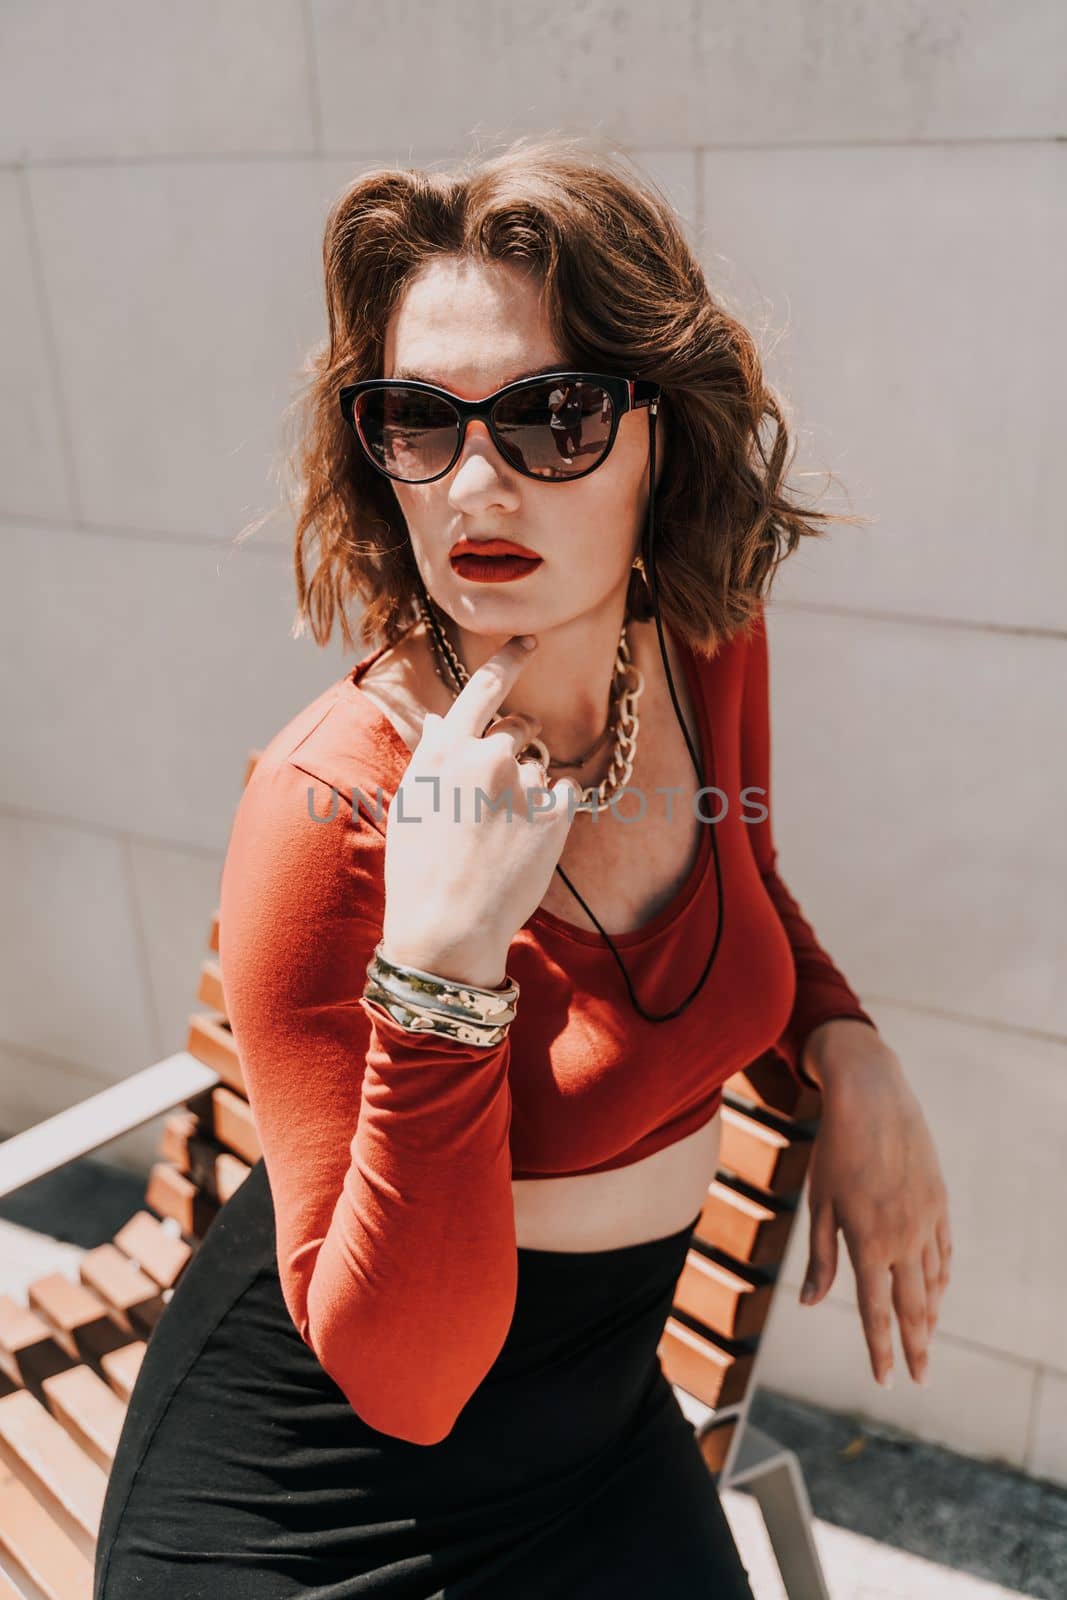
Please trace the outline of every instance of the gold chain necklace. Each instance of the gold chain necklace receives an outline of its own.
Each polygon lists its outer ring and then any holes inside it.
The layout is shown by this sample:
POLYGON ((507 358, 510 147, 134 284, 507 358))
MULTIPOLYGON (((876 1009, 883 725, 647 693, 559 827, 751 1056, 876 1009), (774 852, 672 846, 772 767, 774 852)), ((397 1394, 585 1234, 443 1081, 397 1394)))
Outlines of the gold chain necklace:
MULTIPOLYGON (((598 784, 583 786, 580 800, 574 803, 574 811, 598 812, 607 808, 615 794, 627 784, 632 774, 639 730, 637 703, 645 685, 644 675, 632 660, 626 633, 627 619, 623 619, 613 672, 613 696, 617 705, 614 748, 609 772, 598 784)), ((420 594, 415 603, 428 627, 435 651, 435 669, 455 698, 470 677, 439 622, 420 594), (451 679, 442 669, 442 661, 451 679)), ((582 763, 553 763, 546 745, 534 737, 521 748, 520 757, 528 750, 535 751, 546 786, 550 766, 578 765, 582 763)), ((597 748, 604 738, 603 733, 582 761, 597 748)), ((494 717, 489 728, 500 718, 494 717)))

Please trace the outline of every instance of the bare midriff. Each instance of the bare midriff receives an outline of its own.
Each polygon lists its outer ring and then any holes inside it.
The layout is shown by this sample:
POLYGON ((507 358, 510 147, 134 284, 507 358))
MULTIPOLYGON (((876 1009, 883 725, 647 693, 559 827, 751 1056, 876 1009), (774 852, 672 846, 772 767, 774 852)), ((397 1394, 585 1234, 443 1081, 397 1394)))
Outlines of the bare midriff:
POLYGON ((512 1180, 517 1243, 520 1247, 571 1252, 614 1248, 666 1237, 686 1227, 700 1211, 717 1169, 721 1129, 721 1112, 706 1124, 675 1143, 625 1167, 573 1176, 512 1180))

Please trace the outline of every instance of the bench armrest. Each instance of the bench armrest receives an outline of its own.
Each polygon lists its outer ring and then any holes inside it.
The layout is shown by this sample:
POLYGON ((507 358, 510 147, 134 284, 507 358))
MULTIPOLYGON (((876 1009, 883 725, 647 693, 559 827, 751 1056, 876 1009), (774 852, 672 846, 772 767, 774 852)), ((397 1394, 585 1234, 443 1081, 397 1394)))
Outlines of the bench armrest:
POLYGON ((0 1198, 125 1134, 219 1083, 219 1075, 186 1051, 178 1052, 36 1125, 0 1143, 0 1198))

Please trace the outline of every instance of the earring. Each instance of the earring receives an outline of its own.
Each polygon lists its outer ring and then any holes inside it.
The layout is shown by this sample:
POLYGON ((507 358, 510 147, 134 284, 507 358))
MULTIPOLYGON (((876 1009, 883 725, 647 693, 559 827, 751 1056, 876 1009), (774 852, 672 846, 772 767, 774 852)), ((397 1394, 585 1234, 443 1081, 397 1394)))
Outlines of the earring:
POLYGON ((644 622, 652 619, 655 613, 652 601, 652 592, 643 558, 639 555, 632 561, 631 578, 628 590, 628 605, 629 613, 634 620, 644 622))

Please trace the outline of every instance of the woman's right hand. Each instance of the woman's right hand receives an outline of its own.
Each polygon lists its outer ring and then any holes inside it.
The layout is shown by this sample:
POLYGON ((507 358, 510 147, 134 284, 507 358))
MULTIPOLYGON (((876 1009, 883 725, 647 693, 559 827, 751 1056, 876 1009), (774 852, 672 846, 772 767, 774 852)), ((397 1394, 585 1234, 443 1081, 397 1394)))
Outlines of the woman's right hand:
POLYGON ((518 753, 541 728, 538 719, 518 713, 502 717, 485 736, 483 732, 516 681, 530 654, 514 637, 473 672, 445 715, 426 713, 420 738, 390 808, 385 847, 385 907, 381 951, 387 959, 477 986, 495 988, 505 980, 507 951, 515 934, 542 901, 574 818, 579 787, 567 778, 541 789, 541 770, 534 762, 517 760, 518 753))

